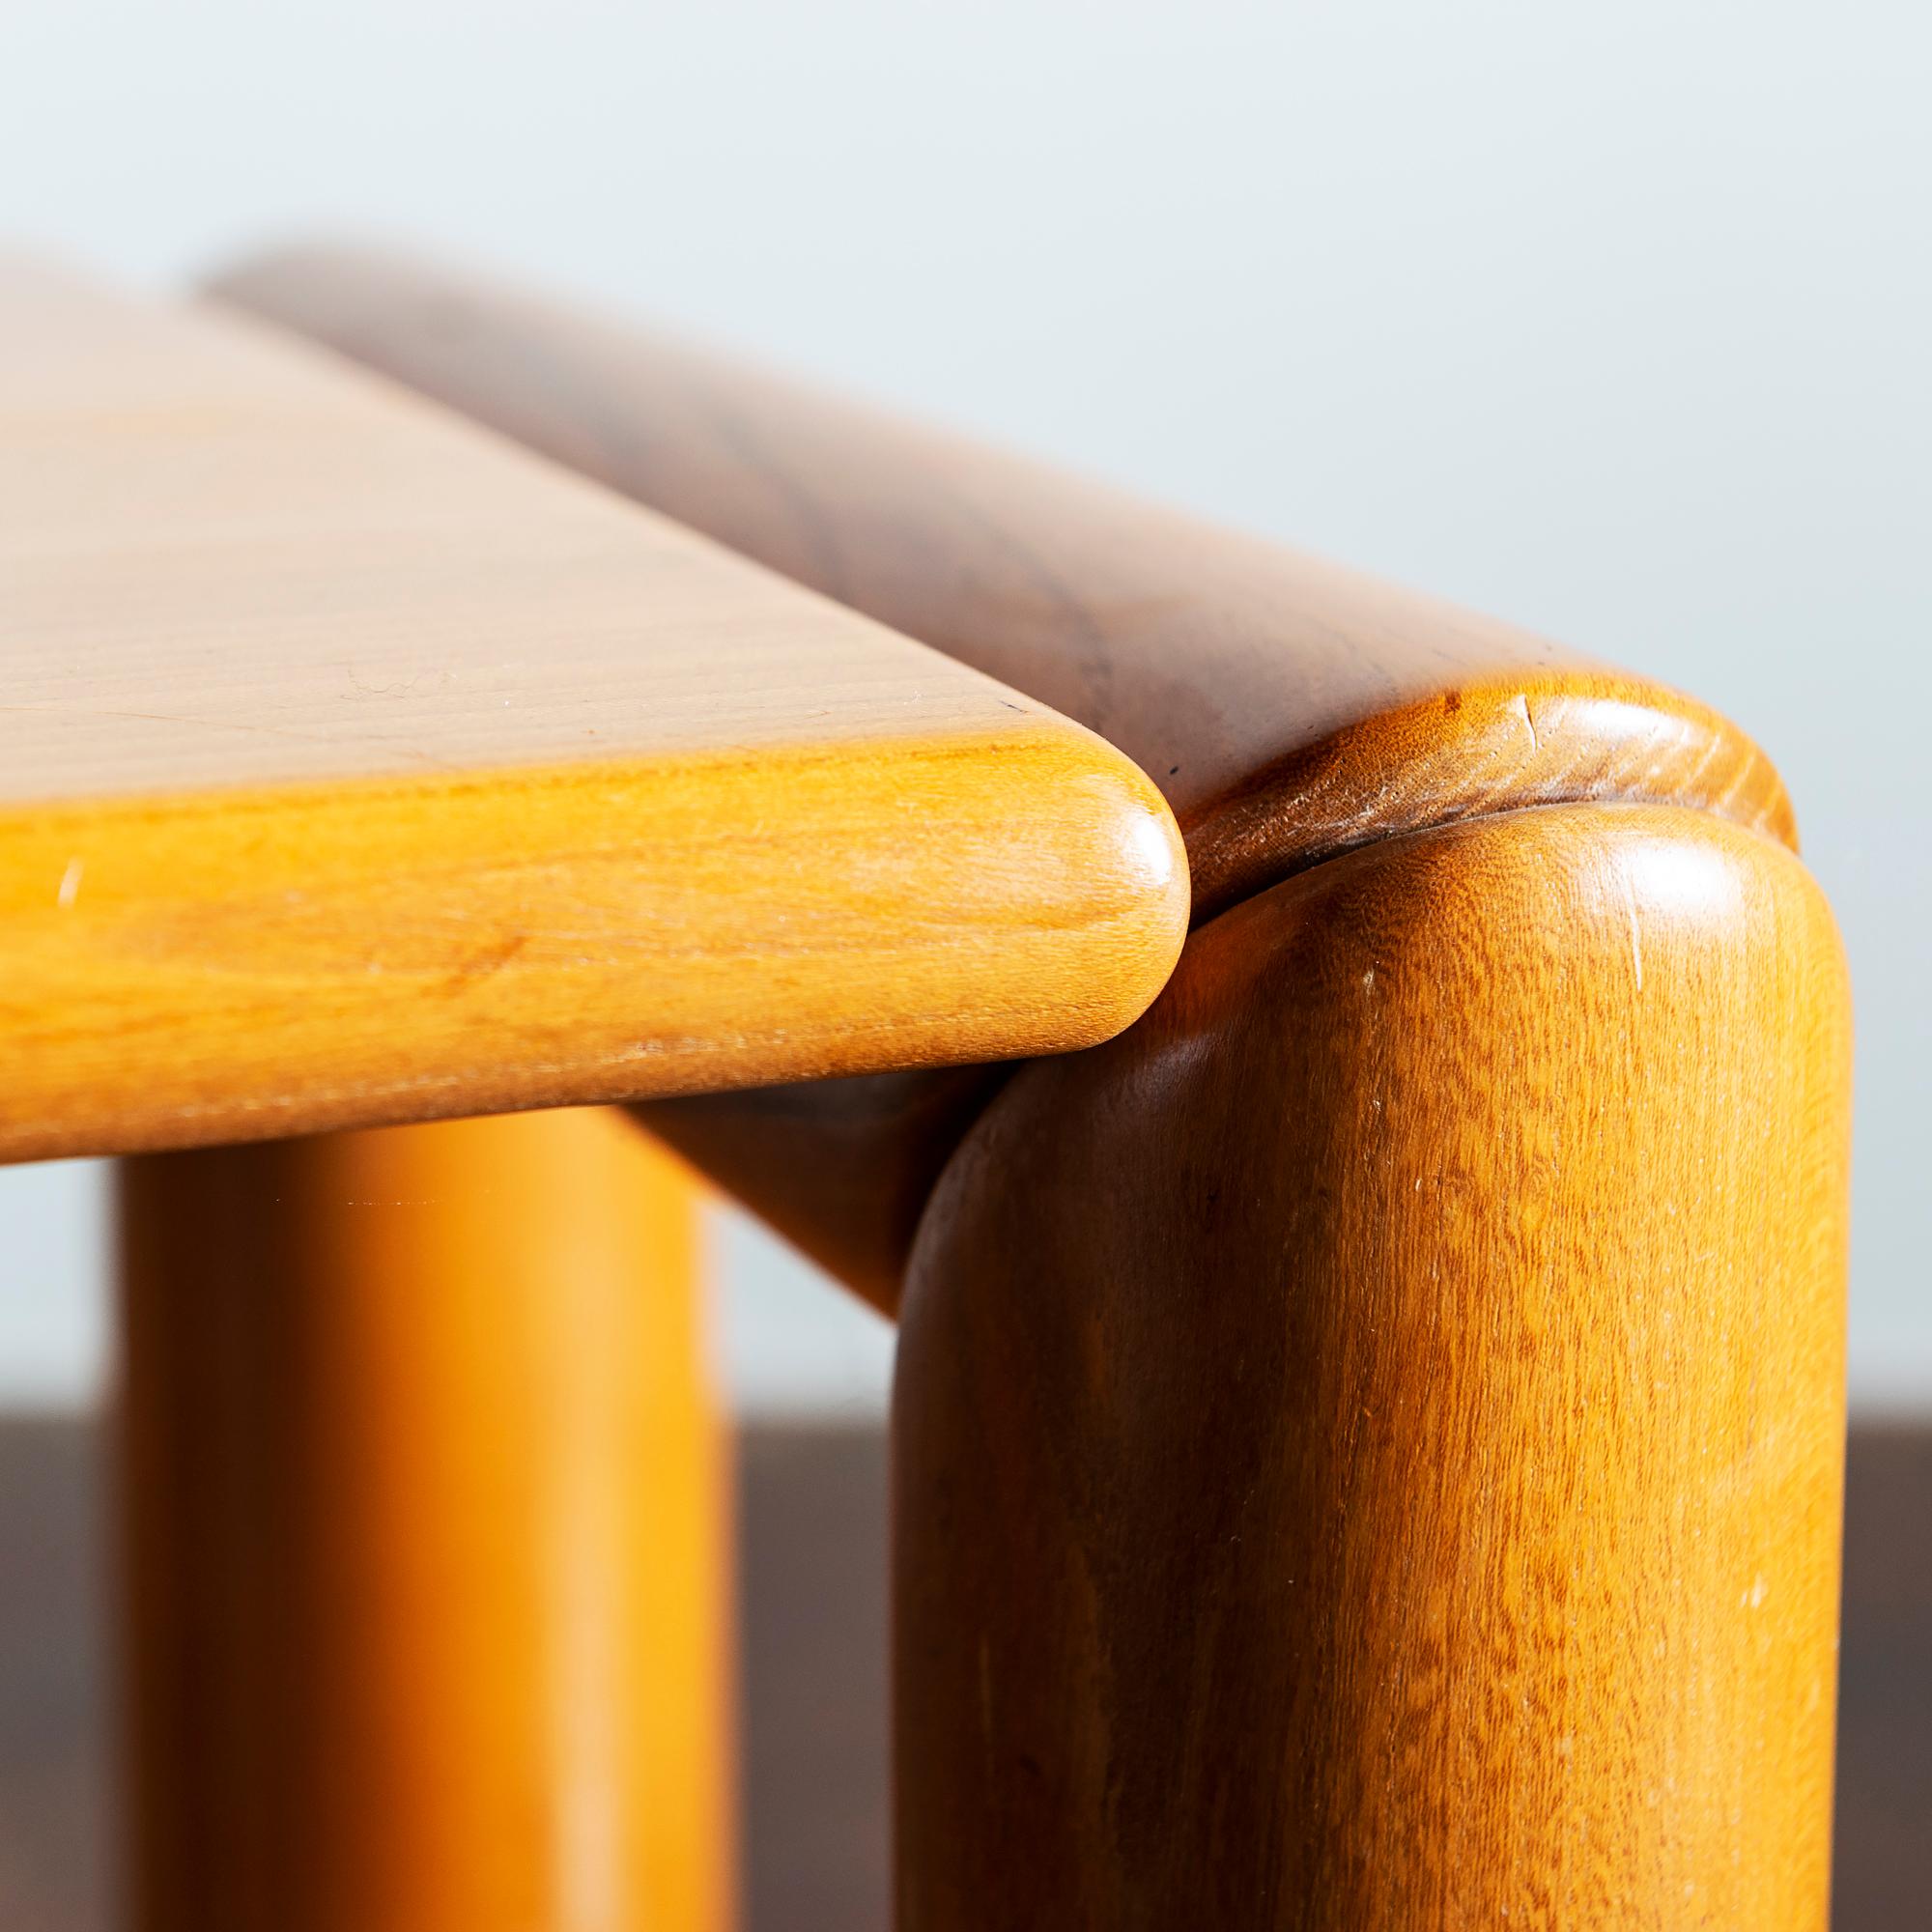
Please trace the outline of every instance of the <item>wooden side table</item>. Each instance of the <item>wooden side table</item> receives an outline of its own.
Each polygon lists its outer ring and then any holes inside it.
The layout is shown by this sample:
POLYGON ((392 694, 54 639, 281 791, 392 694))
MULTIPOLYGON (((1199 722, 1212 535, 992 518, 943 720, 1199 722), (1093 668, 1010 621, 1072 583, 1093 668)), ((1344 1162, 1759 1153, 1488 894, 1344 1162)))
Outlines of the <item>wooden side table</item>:
POLYGON ((998 1083, 927 1072, 652 1103, 651 1124, 902 1323, 893 1439, 897 1909, 902 1927, 1236 1925, 1358 1931, 1464 1925, 1821 1927, 1826 1922, 1842 1445, 1848 1009, 1842 956, 1776 770, 1743 732, 1689 696, 1513 628, 665 338, 416 258, 329 247, 268 255, 220 278, 220 298, 297 328, 1048 702, 1125 749, 1164 790, 1187 840, 1196 929, 1148 1018, 1115 1041, 998 1083))
MULTIPOLYGON (((1826 1920, 1841 1463, 1849 1010, 1842 957, 1776 771, 1742 732, 1690 697, 1500 625, 666 341, 410 260, 326 249, 262 259, 214 286, 221 303, 323 343, 542 453, 555 469, 239 323, 126 310, 17 277, 21 339, 43 356, 43 452, 17 474, 22 747, 71 717, 68 753, 27 753, 0 831, 38 1071, 6 1102, 16 1152, 165 1148, 515 1107, 623 1098, 669 1145, 902 1322, 893 1440, 897 1920, 909 1932, 1009 1926, 1753 1926, 1819 1932, 1826 1920)), ((677 1234, 597 1115, 567 1149, 344 1140, 148 1157, 126 1189, 136 1534, 145 1901, 153 1922, 259 1926, 704 1923, 718 1914, 717 1554, 700 1527, 717 1468, 699 1396, 627 1378, 639 1357, 689 1359, 687 1314, 646 1344, 627 1283, 680 1274, 677 1234), (543 1226, 577 1228, 567 1315, 554 1303, 543 1226), (485 1256, 518 1315, 477 1300, 485 1256)))

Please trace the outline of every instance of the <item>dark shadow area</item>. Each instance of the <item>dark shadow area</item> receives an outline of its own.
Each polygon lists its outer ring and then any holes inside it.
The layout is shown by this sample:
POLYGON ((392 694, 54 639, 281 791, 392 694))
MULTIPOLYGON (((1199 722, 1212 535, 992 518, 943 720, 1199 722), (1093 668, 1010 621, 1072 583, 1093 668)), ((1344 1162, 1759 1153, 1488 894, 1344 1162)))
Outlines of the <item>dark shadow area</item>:
POLYGON ((1932 1926, 1932 1424, 1868 1424, 1853 1430, 1848 1465, 1844 1614, 1841 1653, 1833 1924, 1837 1932, 1905 1932, 1905 1928, 1932 1926))
MULTIPOLYGON (((876 1426, 762 1426, 746 1429, 739 1441, 742 1699, 741 1764, 747 1817, 746 1932, 884 1932, 888 1922, 884 1435, 876 1426)), ((76 1419, 0 1419, 0 1925, 44 1932, 110 1932, 112 1900, 98 1429, 76 1419)), ((1834 1924, 1837 1932, 1892 1932, 1932 1923, 1932 1426, 1870 1425, 1854 1430, 1849 1477, 1834 1924)))
POLYGON ((742 1874, 746 1932, 884 1932, 889 1923, 887 1468, 882 1427, 748 1428, 739 1437, 741 1709, 740 1748, 747 1833, 742 1874))
POLYGON ((109 1867, 107 1714, 108 1683, 99 1436, 96 1426, 76 1420, 0 1417, 0 1926, 48 1932, 102 1932, 112 1921, 109 1867))

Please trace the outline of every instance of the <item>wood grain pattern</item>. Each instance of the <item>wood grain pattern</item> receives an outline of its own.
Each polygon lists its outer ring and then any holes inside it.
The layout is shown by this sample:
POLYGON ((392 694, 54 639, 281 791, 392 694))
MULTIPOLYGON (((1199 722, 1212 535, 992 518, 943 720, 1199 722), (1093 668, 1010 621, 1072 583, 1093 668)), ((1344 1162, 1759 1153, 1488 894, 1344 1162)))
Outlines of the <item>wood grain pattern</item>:
POLYGON ((694 1180, 618 1114, 583 1110, 147 1156, 122 1166, 125 1348, 121 1460, 128 1560, 123 1608, 134 1731, 132 1906, 144 1932, 525 1932, 535 1926, 623 1932, 723 1932, 730 1918, 727 1483, 698 1317, 694 1180))
MULTIPOLYGON (((1185 834, 1198 919, 1341 851, 1408 830, 1552 801, 1652 800, 1692 806, 1791 841, 1791 807, 1774 769, 1740 731, 1682 694, 1584 661, 1546 639, 951 436, 919 428, 630 325, 602 322, 457 271, 363 248, 284 250, 237 267, 213 285, 220 300, 300 330, 1067 712, 1128 752, 1161 785, 1185 834)), ((867 1298, 894 1307, 918 1203, 988 1088, 974 1077, 938 1074, 653 1106, 649 1123, 867 1298)))
POLYGON ((1037 704, 308 349, 240 320, 118 301, 51 272, 14 264, 0 270, 0 892, 10 1080, 0 1103, 0 1157, 154 1148, 337 1125, 999 1057, 1089 1043, 1131 1020, 1161 982, 1179 946, 1187 898, 1175 830, 1155 791, 1118 753, 1037 704))
POLYGON ((908 423, 636 326, 604 322, 455 270, 369 249, 324 246, 278 251, 230 269, 211 285, 221 301, 298 329, 835 598, 1049 703, 1124 749, 1163 788, 1186 835, 1197 915, 1207 915, 1330 853, 1390 833, 1522 805, 1599 798, 1652 799, 1695 806, 1789 839, 1791 807, 1776 772, 1742 731, 1685 695, 1586 660, 1551 641, 1290 550, 1221 529, 1040 464, 908 423))
POLYGON ((925 1069, 696 1096, 633 1109, 651 1131, 838 1281, 889 1317, 897 1311, 907 1256, 935 1183, 973 1122, 1013 1070, 1009 1064, 945 1069, 925 1069))
POLYGON ((1197 932, 1167 993, 1122 1040, 1017 1073, 965 1139, 921 1228, 906 1296, 893 1426, 900 1932, 984 1927, 1292 1927, 1322 1932, 1510 1924, 1589 1932, 1706 1926, 1821 1932, 1827 1914, 1840 1496, 1848 1044, 1842 957, 1816 887, 1777 845, 1707 815, 1654 806, 1537 810, 1394 838, 1291 879, 1197 932))
POLYGON ((644 1110, 788 1233, 886 1302, 912 1244, 894 1428, 898 1925, 906 1932, 983 1927, 1265 1925, 1331 1932, 1508 1922, 1599 1932, 1716 1925, 1818 1932, 1826 1918, 1840 1474, 1848 1042, 1842 960, 1776 778, 1745 738, 1691 701, 1496 626, 637 333, 584 321, 466 278, 351 251, 275 257, 223 279, 221 297, 305 330, 1062 707, 1133 753, 1162 784, 1186 835, 1200 928, 1149 1017, 1114 1043, 1011 1075, 863 1080, 644 1110))

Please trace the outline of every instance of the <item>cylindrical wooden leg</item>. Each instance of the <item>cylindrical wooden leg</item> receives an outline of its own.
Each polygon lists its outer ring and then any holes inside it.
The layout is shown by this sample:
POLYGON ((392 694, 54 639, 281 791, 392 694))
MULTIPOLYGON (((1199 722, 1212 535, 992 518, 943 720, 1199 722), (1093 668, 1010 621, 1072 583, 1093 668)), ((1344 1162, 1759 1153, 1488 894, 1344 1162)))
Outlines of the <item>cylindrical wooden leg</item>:
POLYGON ((724 1453, 702 1356, 696 1280, 695 1188, 680 1168, 617 1113, 591 1110, 391 1129, 128 1160, 122 1170, 124 1501, 134 1920, 143 1932, 719 1932, 728 1918, 728 1604, 724 1453))
POLYGON ((1530 810, 1383 842, 1298 876, 1204 928, 1147 1022, 1108 1047, 1022 1070, 978 1123, 942 1181, 914 1253, 894 1410, 899 1932, 1055 1927, 1391 1932, 1482 1926, 1823 1932, 1827 1906, 1840 1492, 1848 1036, 1841 957, 1823 900, 1786 851, 1690 811, 1601 806, 1530 810))

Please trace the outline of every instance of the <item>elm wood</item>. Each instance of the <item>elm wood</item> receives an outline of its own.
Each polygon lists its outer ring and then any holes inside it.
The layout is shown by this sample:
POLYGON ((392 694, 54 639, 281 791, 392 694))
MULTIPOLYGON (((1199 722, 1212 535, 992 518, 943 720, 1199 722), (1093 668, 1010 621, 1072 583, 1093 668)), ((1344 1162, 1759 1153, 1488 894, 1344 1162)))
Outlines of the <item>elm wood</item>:
POLYGON ((1019 1071, 972 1130, 935 1191, 909 1269, 894 1415, 898 1924, 907 1932, 1009 1927, 1728 1926, 1819 1932, 1827 1914, 1841 1473, 1848 1033, 1842 956, 1821 895, 1781 847, 1703 813, 1605 804, 1521 811, 1394 838, 1297 876, 1208 925, 1149 1017, 1116 1043, 1019 1071))
POLYGON ((1211 913, 1320 857, 1393 831, 1531 803, 1604 797, 1651 798, 1700 807, 1789 838, 1791 809, 1776 772, 1737 727, 1679 693, 1592 663, 1536 636, 959 438, 923 429, 625 323, 603 323, 457 270, 360 247, 320 246, 272 252, 235 267, 210 284, 220 301, 302 331, 825 593, 1053 705, 1118 745, 1159 782, 1186 834, 1197 914, 1211 913))
MULTIPOLYGON (((635 327, 588 318, 460 271, 358 247, 327 246, 273 252, 235 268, 212 284, 219 300, 301 331, 1066 712, 1123 749, 1160 783, 1185 833, 1198 918, 1343 849, 1406 829, 1548 801, 1626 798, 1692 805, 1791 840, 1791 808, 1774 769, 1737 728, 1672 690, 1593 665, 1548 640, 954 437, 922 429, 635 327)), ((851 1286, 891 1311, 918 1202, 983 1091, 979 1083, 948 1076, 649 1108, 647 1122, 851 1286), (785 1135, 781 1159, 767 1151, 775 1125, 785 1135)))
MULTIPOLYGON (((1059 1070, 1028 1068, 968 1136, 922 1224, 899 1413, 901 1921, 910 1925, 1255 1922, 1460 1922, 1513 1914, 1561 1923, 1819 1921, 1828 1813, 1838 1297, 1842 1291, 1843 992, 1828 920, 1789 863, 1719 820, 1790 838, 1782 792, 1741 740, 1678 698, 1358 592, 1347 623, 1337 583, 1090 496, 1065 512, 1065 486, 923 442, 490 296, 340 262, 274 267, 228 290, 638 491, 865 606, 928 592, 936 623, 995 608, 970 639, 898 622, 964 653, 1036 643, 1045 679, 1092 680, 1083 716, 1139 751, 1181 811, 1203 913, 1300 871, 1261 903, 1312 904, 1418 863, 1446 895, 1407 923, 1409 979, 1446 951, 1450 988, 1415 1017, 1447 1031, 1473 960, 1515 981, 1465 1016, 1476 1075, 1439 1101, 1404 1151, 1434 1195, 1435 1257, 1414 1202, 1377 1189, 1373 1028, 1353 1055, 1356 1099, 1266 1130, 1289 1080, 1247 999, 1268 976, 1208 928, 1181 968, 1208 1017, 1139 1059, 1149 1029, 1059 1070), (1572 1175, 1536 1139, 1577 1139, 1628 1090, 1641 1132, 1572 1175), (1352 1378, 1407 1394, 1361 1483, 1352 1378), (1675 1328, 1711 1344, 1690 1374, 1662 1321, 1633 1337, 1626 1301, 1662 1272, 1675 1328), (1660 927, 1662 980, 1719 984, 1712 1009, 1641 993, 1645 923, 1660 927), (1520 836, 1529 848, 1490 905, 1454 863, 1520 836), (1508 1367, 1440 1315, 1548 1328, 1508 1367), (1277 1287, 1286 1241, 1313 1286, 1291 1356, 1277 1287), (1190 1159, 1186 1120, 1142 1118, 1167 1082, 1221 1133, 1190 1159), (1444 1308, 1422 1264, 1447 1253, 1487 1299, 1444 1308), (1796 1071, 1774 1065, 1807 995, 1828 1022, 1796 1071), (1605 1564, 1612 1586, 1552 1610, 1576 1551, 1605 1564), (1200 754, 1240 753, 1220 775, 1158 752, 1199 721, 1200 754), (1435 1524, 1413 1551, 1405 1502, 1435 1471, 1435 1524), (1498 815, 1571 797, 1597 809, 1563 851, 1565 812, 1498 815), (1789 1138, 1727 1111, 1757 1094, 1796 1122, 1789 1138), (1024 1127, 1003 1167, 975 1152, 1015 1114, 1024 1127), (1777 1212, 1746 1197, 1765 1174, 1791 1184, 1777 1212), (1711 815, 1631 814, 1623 801, 1662 799, 1711 815), (1666 1645, 1646 1661, 1630 1634, 1649 1615, 1666 1645), (1611 1419, 1596 1435, 1575 1414, 1578 1388, 1611 1419), (1753 1266, 1796 1307, 1749 1301, 1753 1266), (1754 1405, 1770 1416, 1769 1441, 1738 1448, 1754 1405), (1732 1604, 1726 1561, 1763 1557, 1732 1604), (1661 1184, 1664 1211, 1609 1219, 1661 1184), (1604 856, 1634 824, 1645 860, 1604 856), (1297 663, 1350 675, 1296 687, 1297 663), (1224 1210, 1223 1164, 1246 1185, 1224 1210)), ((1368 914, 1325 942, 1349 966, 1306 998, 1304 1061, 1374 987, 1368 914)), ((870 1195, 840 1187, 824 1241, 875 1259, 919 1181, 886 1168, 870 1195)), ((834 1167, 866 1149, 862 1087, 829 1101, 834 1167)), ((1288 1000, 1321 941, 1313 912, 1270 994, 1288 1000)), ((910 1110, 898 1082, 880 1093, 883 1152, 910 1110)), ((811 1141, 808 1097, 795 1096, 785 1169, 811 1141)), ((716 1164, 732 1111, 703 1110, 716 1164)))
POLYGON ((151 1932, 532 1932, 532 1928, 721 1932, 730 1918, 727 1467, 704 1366, 696 1275, 694 1181, 617 1113, 590 1110, 401 1128, 134 1159, 121 1168, 125 1341, 121 1454, 128 1571, 122 1609, 133 1711, 134 1921, 151 1932))
POLYGON ((1128 1023, 1164 980, 1185 926, 1186 891, 1174 826, 1152 786, 1119 754, 1049 710, 289 338, 240 319, 122 300, 41 268, 0 264, 0 1040, 11 1068, 0 1105, 0 1158, 149 1149, 372 1122, 1000 1057, 1085 1044, 1128 1023))
POLYGON ((1007 1065, 879 1074, 701 1096, 634 1109, 655 1134, 838 1280, 890 1318, 898 1308, 905 1261, 936 1180, 973 1122, 1010 1073, 1007 1065))

